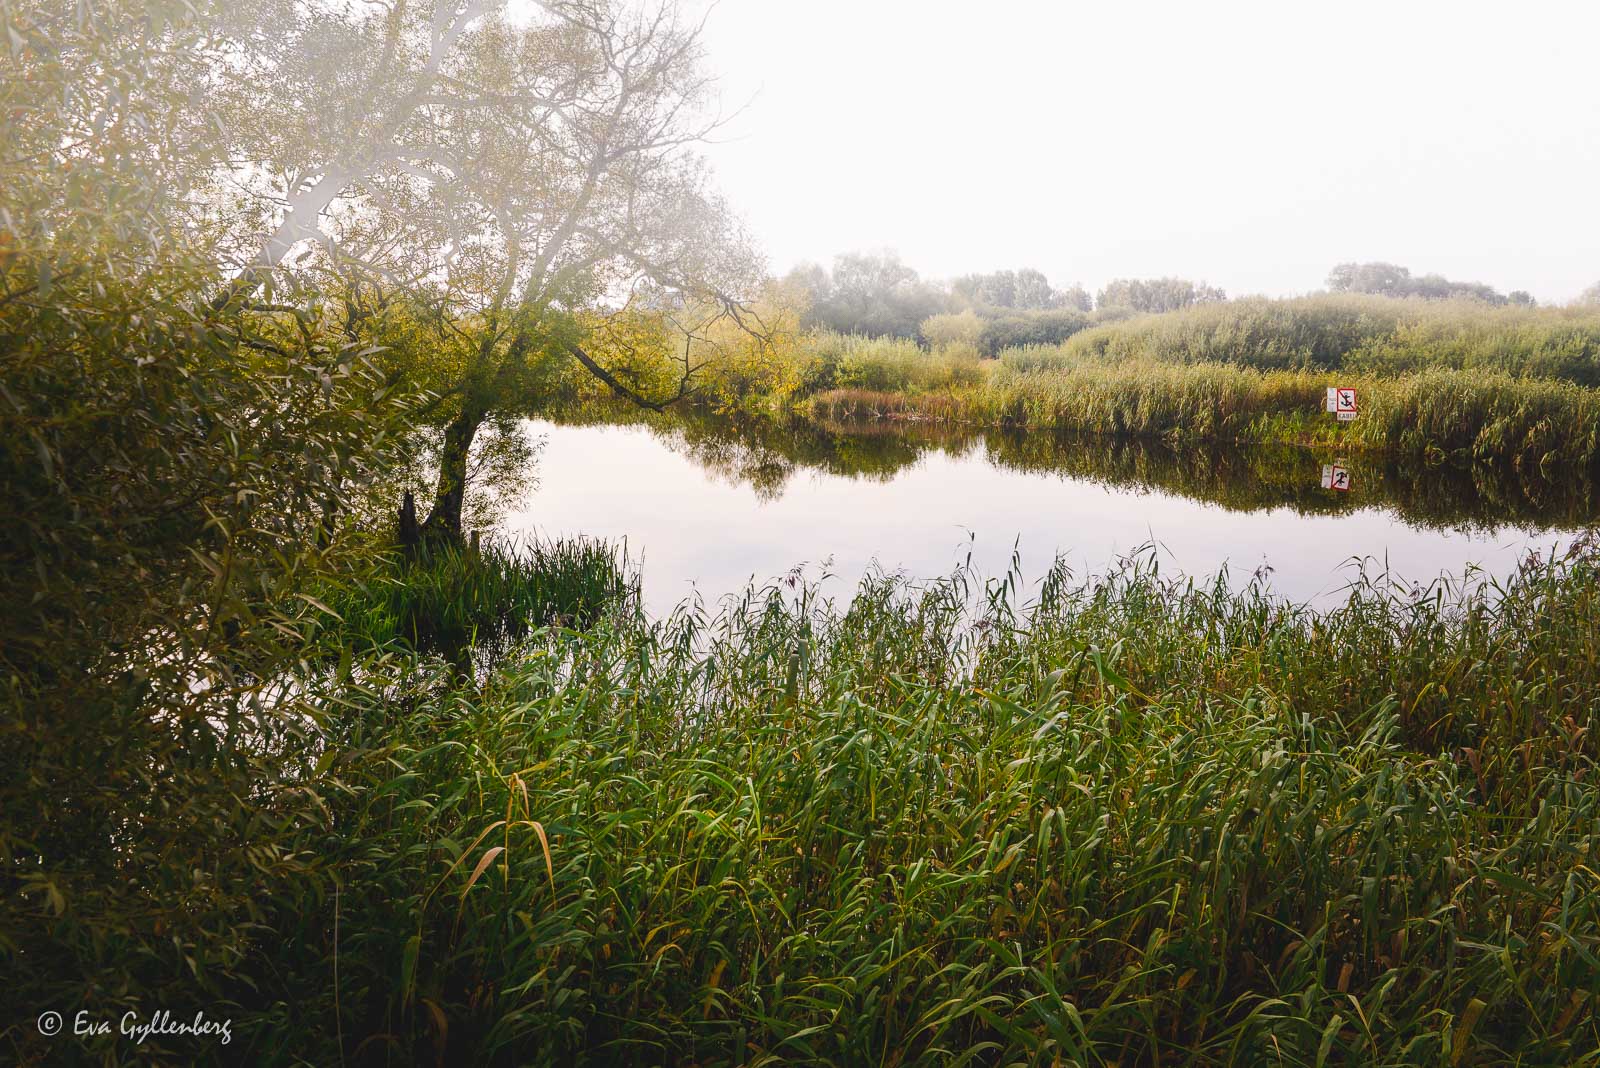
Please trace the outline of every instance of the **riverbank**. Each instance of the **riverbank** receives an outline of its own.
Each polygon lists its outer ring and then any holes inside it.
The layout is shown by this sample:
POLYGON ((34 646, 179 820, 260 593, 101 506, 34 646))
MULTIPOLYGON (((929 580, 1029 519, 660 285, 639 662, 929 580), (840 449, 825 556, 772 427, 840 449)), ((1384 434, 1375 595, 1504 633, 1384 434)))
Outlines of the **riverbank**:
POLYGON ((720 406, 769 416, 798 411, 820 420, 914 420, 971 427, 1044 429, 1187 443, 1276 444, 1366 452, 1429 462, 1472 460, 1546 472, 1567 467, 1600 474, 1600 311, 1497 307, 1464 301, 1430 302, 1344 295, 1280 300, 1249 299, 1127 319, 1086 329, 1058 345, 1007 349, 991 360, 960 344, 929 348, 907 339, 850 337, 823 332, 791 338, 773 353, 764 379, 732 379, 715 361, 708 365, 706 396, 720 406), (1342 423, 1324 408, 1328 388, 1354 388, 1360 409, 1354 421, 1342 423))
POLYGON ((814 418, 838 420, 924 420, 973 426, 1036 429, 1160 439, 1170 443, 1272 444, 1372 452, 1407 458, 1504 463, 1547 471, 1568 467, 1590 474, 1600 468, 1600 391, 1561 382, 1515 378, 1499 373, 1429 370, 1388 378, 1303 371, 1260 371, 1221 364, 1171 365, 1142 360, 1124 363, 1039 362, 1036 354, 1006 354, 977 385, 912 391, 828 390, 806 400, 801 408, 814 418), (1334 386, 1354 388, 1360 409, 1355 420, 1343 424, 1323 409, 1327 390, 1334 386))
POLYGON ((1586 549, 1564 560, 1532 562, 1494 595, 1409 590, 1368 577, 1341 610, 1317 616, 1277 603, 1261 589, 1171 581, 1141 562, 1081 585, 1056 573, 1019 613, 1001 596, 970 618, 967 576, 921 588, 870 578, 847 612, 802 596, 754 591, 713 620, 689 612, 655 624, 624 611, 585 631, 543 630, 479 687, 415 664, 339 692, 340 713, 321 728, 316 783, 329 811, 282 845, 305 866, 258 894, 259 937, 229 972, 270 999, 306 985, 295 1029, 236 1025, 252 1058, 337 1061, 338 1046, 462 1060, 560 1063, 574 1057, 713 1064, 765 1062, 910 1063, 964 1056, 1084 1063, 1576 1063, 1600 1050, 1599 731, 1581 697, 1600 685, 1600 561, 1586 549))
MULTIPOLYGON (((68 874, 18 896, 4 931, 20 997, 109 1019, 151 1004, 197 1006, 233 1028, 226 1059, 251 1063, 859 1063, 973 1060, 1044 1063, 1589 1063, 1600 1046, 1600 798, 1600 557, 1592 544, 1525 565, 1495 585, 1423 587, 1368 572, 1336 610, 1315 613, 1277 600, 1264 585, 1173 579, 1145 555, 1084 581, 1058 568, 1037 586, 961 573, 926 585, 870 573, 847 608, 786 584, 651 619, 604 547, 570 544, 512 559, 458 553, 342 589, 288 676, 273 681, 280 730, 255 743, 274 769, 197 863, 189 850, 144 854, 128 885, 141 905, 156 886, 170 910, 119 918, 117 965, 76 908, 87 889, 68 874), (490 640, 493 655, 418 656, 405 635, 490 640)), ((192 1059, 184 1037, 155 1036, 141 1053, 160 1062, 192 1059)), ((50 1053, 31 1032, 18 1040, 22 1064, 50 1053)), ((72 1039, 97 1059, 115 1039, 72 1039)))

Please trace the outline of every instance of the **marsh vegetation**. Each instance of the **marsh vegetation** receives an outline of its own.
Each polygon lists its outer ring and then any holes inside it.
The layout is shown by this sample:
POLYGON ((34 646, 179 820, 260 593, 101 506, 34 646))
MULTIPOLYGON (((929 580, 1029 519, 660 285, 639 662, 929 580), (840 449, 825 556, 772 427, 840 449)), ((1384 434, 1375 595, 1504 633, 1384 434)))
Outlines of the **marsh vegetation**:
POLYGON ((970 573, 922 586, 871 578, 845 610, 787 588, 751 589, 711 613, 687 609, 661 621, 620 610, 582 631, 541 627, 480 686, 401 655, 361 678, 313 679, 315 703, 338 702, 313 733, 326 757, 283 769, 321 799, 279 834, 282 860, 256 875, 253 936, 219 977, 253 1060, 336 1057, 338 1035, 359 1060, 599 1061, 732 1063, 929 1061, 965 1056, 1006 1062, 1367 1063, 1577 1061, 1594 1048, 1600 797, 1584 695, 1594 691, 1600 570, 1589 548, 1472 593, 1441 586, 1417 592, 1368 575, 1340 609, 1319 615, 1285 605, 1255 583, 1241 591, 1163 576, 1142 556, 1087 584, 1053 573, 1018 610, 1014 577, 986 586, 970 573), (320 996, 338 959, 341 1001, 320 996))
MULTIPOLYGON (((10 997, 0 1045, 16 1063, 413 1063, 1596 1064, 1600 1048, 1600 553, 1592 540, 1600 446, 1600 313, 1372 263, 1335 268, 1328 293, 1296 300, 1234 299, 1207 283, 1161 276, 1058 289, 1030 268, 931 281, 884 253, 773 276, 693 149, 720 128, 696 22, 628 1, 341 3, 0 2, 9 67, 0 82, 0 616, 0 957, 10 997), (747 511, 810 471, 878 494, 942 456, 978 479, 1154 498, 1241 526, 1265 510, 1292 524, 1392 515, 1437 546, 1515 526, 1562 534, 1504 567, 1400 576, 1366 565, 1319 607, 1282 595, 1268 569, 1175 573, 1155 549, 1074 568, 1059 529, 1029 548, 1055 564, 848 574, 844 594, 780 560, 755 582, 651 608, 650 546, 571 536, 514 540, 505 515, 540 503, 532 422, 639 425, 657 450, 736 483, 747 511), (231 1020, 231 1045, 46 1033, 45 1013, 113 1020, 161 1008, 231 1020), (1341 425, 1320 409, 1330 384, 1359 389, 1361 418, 1341 425), (1336 496, 1314 480, 1338 456, 1357 488, 1336 496)), ((568 473, 648 501, 662 479, 629 481, 589 454, 568 473)), ((654 508, 685 527, 703 499, 679 496, 654 508)), ((730 559, 743 512, 704 540, 730 559)))

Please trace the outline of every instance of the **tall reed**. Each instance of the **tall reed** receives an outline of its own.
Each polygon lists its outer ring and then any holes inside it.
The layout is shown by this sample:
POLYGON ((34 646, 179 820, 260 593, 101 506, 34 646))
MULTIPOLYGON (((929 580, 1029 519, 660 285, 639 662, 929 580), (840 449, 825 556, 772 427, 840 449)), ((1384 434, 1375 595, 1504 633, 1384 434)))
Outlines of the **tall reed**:
POLYGON ((395 556, 382 562, 365 580, 327 591, 324 598, 337 622, 339 638, 359 645, 380 647, 401 641, 417 652, 453 654, 469 647, 501 649, 541 625, 585 626, 609 609, 624 607, 634 591, 627 563, 612 546, 582 537, 520 543, 488 540, 480 548, 426 545, 415 560, 395 556))
POLYGON ((232 967, 250 1022, 241 1056, 266 1061, 561 1063, 1595 1064, 1600 1048, 1600 712, 1600 553, 1583 547, 1558 560, 1532 560, 1504 585, 1411 587, 1373 570, 1354 575, 1347 605, 1321 616, 1276 600, 1259 584, 1173 580, 1147 555, 1084 582, 1058 567, 1022 608, 1014 574, 987 586, 965 572, 923 588, 872 575, 844 610, 803 589, 750 590, 713 614, 692 602, 664 621, 611 614, 587 631, 540 630, 484 686, 466 690, 419 668, 344 691, 325 729, 327 822, 289 846, 314 859, 302 877, 262 895, 257 955, 232 967))
POLYGON ((1592 308, 1494 307, 1474 301, 1423 301, 1345 294, 1282 300, 1249 298, 1137 318, 1084 331, 1062 344, 1062 350, 1077 359, 1148 360, 1176 363, 1224 362, 1264 369, 1339 369, 1388 376, 1432 368, 1499 372, 1600 386, 1600 313, 1592 308))
POLYGON ((1393 377, 1306 371, 1262 371, 1221 363, 1179 364, 1142 360, 1114 363, 1035 351, 1002 358, 982 386, 939 394, 892 393, 834 390, 812 398, 808 413, 822 419, 921 418, 976 425, 1046 429, 1196 442, 1323 445, 1384 451, 1397 456, 1501 462, 1553 472, 1565 467, 1591 474, 1600 468, 1600 391, 1566 383, 1483 372, 1429 370, 1393 377), (1334 384, 1356 388, 1361 410, 1358 420, 1342 425, 1323 410, 1326 390, 1334 384))

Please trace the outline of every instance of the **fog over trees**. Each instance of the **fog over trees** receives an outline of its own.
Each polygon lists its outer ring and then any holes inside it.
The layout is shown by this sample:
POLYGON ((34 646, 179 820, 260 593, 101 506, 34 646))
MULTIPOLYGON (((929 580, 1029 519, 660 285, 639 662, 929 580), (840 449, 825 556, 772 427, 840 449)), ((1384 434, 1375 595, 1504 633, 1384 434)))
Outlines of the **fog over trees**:
POLYGON ((1034 310, 1069 309, 1085 312, 1092 311, 1093 300, 1079 284, 1065 290, 1054 290, 1044 274, 1033 267, 1018 270, 1002 270, 984 274, 970 274, 956 278, 950 285, 952 295, 975 308, 1034 310))
POLYGON ((1094 299, 1080 283, 1057 289, 1041 271, 1028 267, 962 275, 946 283, 925 279, 892 251, 847 253, 836 257, 831 269, 808 263, 793 269, 784 280, 809 301, 803 325, 850 334, 910 338, 936 345, 956 337, 972 343, 987 355, 1011 345, 1056 343, 1099 318, 1121 318, 1130 314, 1169 311, 1195 304, 1224 300, 1227 296, 1218 288, 1177 278, 1119 279, 1108 284, 1094 299))
POLYGON ((1520 289, 1505 295, 1485 283, 1451 281, 1438 274, 1413 275, 1409 269, 1392 263, 1375 261, 1364 263, 1345 263, 1337 265, 1329 275, 1327 283, 1331 291, 1361 293, 1402 298, 1415 298, 1431 300, 1452 299, 1471 299, 1495 305, 1515 304, 1528 306, 1535 303, 1531 295, 1520 289))
POLYGON ((1216 303, 1226 300, 1226 293, 1220 288, 1173 277, 1155 279, 1118 279, 1111 282, 1097 295, 1097 308, 1121 307, 1144 313, 1157 313, 1177 310, 1197 304, 1216 303))
MULTIPOLYGON (((987 356, 1012 346, 1058 343, 1085 327, 1137 315, 1158 314, 1230 300, 1223 288, 1179 277, 1119 278, 1107 282, 1093 297, 1080 283, 1057 289, 1042 271, 1029 267, 963 274, 947 281, 924 278, 893 251, 849 252, 836 257, 831 268, 810 263, 796 267, 783 279, 789 290, 800 295, 806 308, 801 318, 803 327, 865 336, 909 338, 933 348, 967 344, 987 356)), ((1496 306, 1533 306, 1537 303, 1525 289, 1504 293, 1485 283, 1450 280, 1436 273, 1415 274, 1407 267, 1381 261, 1339 263, 1326 280, 1329 291, 1428 301, 1465 300, 1496 306)), ((1599 282, 1576 300, 1577 304, 1600 304, 1599 282)))

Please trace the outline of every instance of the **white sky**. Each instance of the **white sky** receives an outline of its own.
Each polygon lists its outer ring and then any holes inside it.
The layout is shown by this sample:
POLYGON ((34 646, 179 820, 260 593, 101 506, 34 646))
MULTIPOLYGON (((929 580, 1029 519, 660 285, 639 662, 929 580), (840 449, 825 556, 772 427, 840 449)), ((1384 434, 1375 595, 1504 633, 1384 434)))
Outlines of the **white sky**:
POLYGON ((1593 55, 1600 38, 1600 2, 1585 0, 1323 2, 1236 0, 1045 2, 1041 0, 721 0, 711 13, 706 40, 727 109, 749 104, 709 151, 724 190, 766 248, 774 271, 855 249, 892 248, 927 277, 1035 265, 1060 286, 1080 281, 1093 290, 1112 277, 1175 274, 1222 285, 1231 295, 1315 290, 1338 261, 1380 259, 1563 302, 1600 278, 1600 81, 1593 55))

